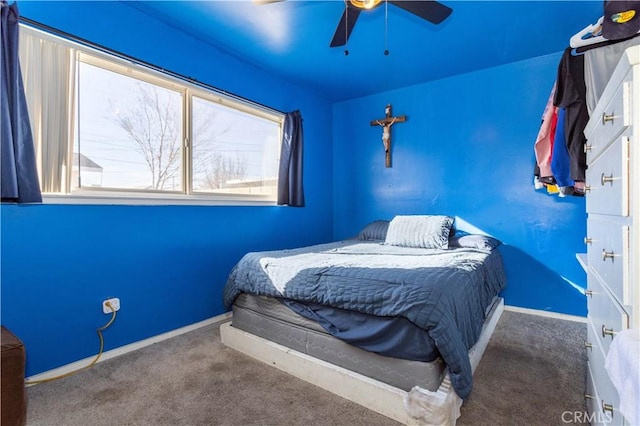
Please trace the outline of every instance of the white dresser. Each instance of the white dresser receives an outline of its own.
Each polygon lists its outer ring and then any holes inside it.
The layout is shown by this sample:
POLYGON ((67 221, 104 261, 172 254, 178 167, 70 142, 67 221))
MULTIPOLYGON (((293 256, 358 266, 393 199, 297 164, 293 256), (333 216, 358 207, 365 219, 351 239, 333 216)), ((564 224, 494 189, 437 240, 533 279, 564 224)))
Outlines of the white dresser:
POLYGON ((592 424, 613 425, 624 425, 629 424, 618 410, 620 398, 604 367, 605 358, 615 334, 623 329, 640 327, 640 83, 640 46, 634 46, 625 51, 598 103, 585 130, 587 159, 586 184, 587 234, 585 241, 588 253, 577 256, 587 273, 587 288, 588 326, 587 330, 588 376, 585 396, 592 424))

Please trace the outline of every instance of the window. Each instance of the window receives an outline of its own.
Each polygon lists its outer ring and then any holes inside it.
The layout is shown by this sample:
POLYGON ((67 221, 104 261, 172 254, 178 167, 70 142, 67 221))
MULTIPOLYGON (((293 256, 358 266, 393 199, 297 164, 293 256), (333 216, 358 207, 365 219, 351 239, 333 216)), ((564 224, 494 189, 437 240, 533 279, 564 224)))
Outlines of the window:
POLYGON ((276 198, 283 114, 124 59, 23 26, 21 30, 20 57, 36 149, 41 187, 45 198, 82 199, 154 203, 186 202, 200 204, 214 203, 275 202, 276 198))

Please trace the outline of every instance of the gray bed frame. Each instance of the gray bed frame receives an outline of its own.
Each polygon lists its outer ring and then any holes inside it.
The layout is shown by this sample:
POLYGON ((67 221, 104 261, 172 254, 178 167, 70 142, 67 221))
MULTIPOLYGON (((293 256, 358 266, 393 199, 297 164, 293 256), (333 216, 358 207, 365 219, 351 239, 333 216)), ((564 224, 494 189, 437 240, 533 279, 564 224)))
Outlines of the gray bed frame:
MULTIPOLYGON (((462 401, 455 393, 451 386, 444 362, 439 358, 430 362, 410 361, 383 356, 356 348, 330 335, 316 323, 297 314, 276 299, 267 297, 241 294, 234 304, 232 322, 223 324, 220 329, 223 343, 228 346, 389 417, 404 424, 455 424, 462 401)), ((496 297, 488 309, 480 338, 469 352, 472 369, 475 370, 504 307, 503 299, 496 297)))

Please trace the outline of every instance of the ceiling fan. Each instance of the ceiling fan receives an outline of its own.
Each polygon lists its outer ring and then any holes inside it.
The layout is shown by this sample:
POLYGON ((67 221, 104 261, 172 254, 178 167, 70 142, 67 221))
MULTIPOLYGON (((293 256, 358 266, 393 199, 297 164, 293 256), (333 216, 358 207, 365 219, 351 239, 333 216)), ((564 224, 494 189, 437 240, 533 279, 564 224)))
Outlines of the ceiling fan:
MULTIPOLYGON (((330 47, 337 47, 346 45, 348 39, 352 32, 359 15, 362 10, 370 10, 375 8, 386 2, 394 5, 413 14, 434 24, 438 24, 445 20, 452 12, 451 8, 437 1, 431 0, 344 0, 346 7, 335 31, 330 47)), ((277 3, 284 0, 253 0, 254 3, 259 4, 277 3)))
POLYGON ((413 14, 434 24, 439 24, 452 13, 452 9, 445 5, 436 1, 430 0, 426 1, 408 0, 345 0, 346 6, 335 32, 329 47, 337 47, 345 45, 352 32, 356 22, 362 10, 368 10, 376 8, 386 1, 391 4, 396 6, 413 14))

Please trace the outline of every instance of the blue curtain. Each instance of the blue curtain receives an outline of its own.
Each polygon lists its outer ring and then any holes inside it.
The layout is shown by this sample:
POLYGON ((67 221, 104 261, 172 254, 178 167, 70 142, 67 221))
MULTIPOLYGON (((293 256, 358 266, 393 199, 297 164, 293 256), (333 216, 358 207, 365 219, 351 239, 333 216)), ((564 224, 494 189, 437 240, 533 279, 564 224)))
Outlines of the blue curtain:
POLYGON ((1 86, 0 101, 0 150, 1 195, 2 201, 24 203, 41 202, 42 198, 37 173, 33 140, 29 119, 18 55, 19 40, 19 15, 17 4, 8 5, 6 1, 0 0, 0 7, 1 16, 0 25, 0 82, 1 86))
POLYGON ((300 207, 304 207, 305 203, 303 187, 303 147, 304 141, 302 123, 302 118, 299 110, 285 114, 283 130, 283 138, 281 150, 280 164, 278 186, 278 195, 277 204, 300 207))

